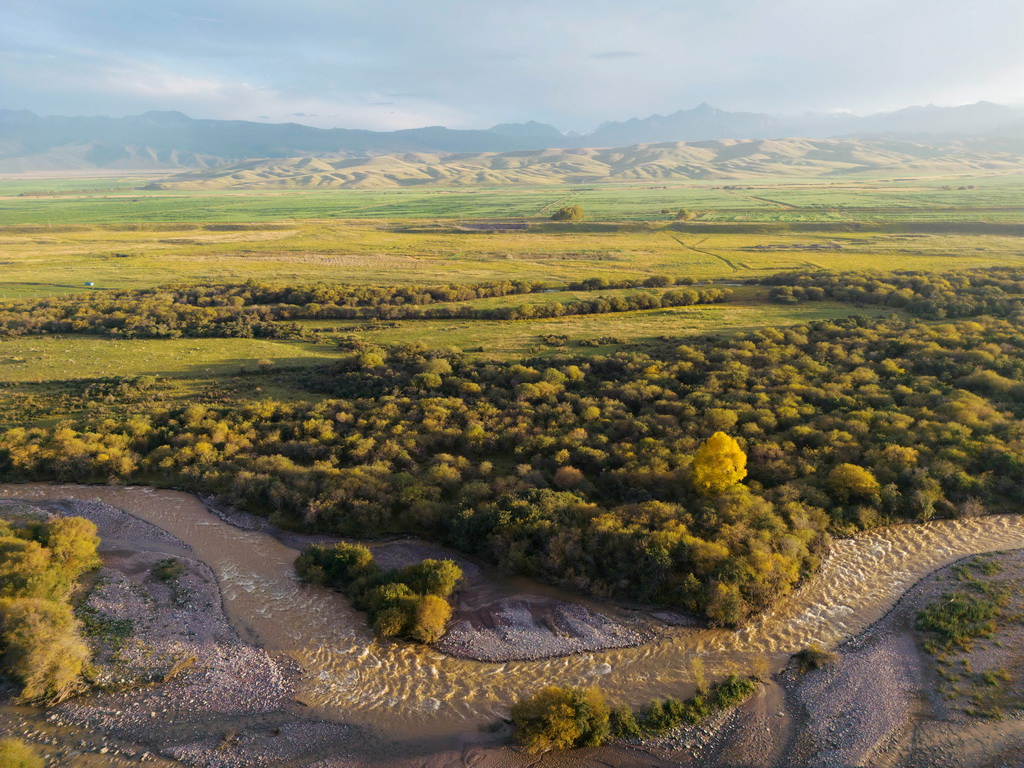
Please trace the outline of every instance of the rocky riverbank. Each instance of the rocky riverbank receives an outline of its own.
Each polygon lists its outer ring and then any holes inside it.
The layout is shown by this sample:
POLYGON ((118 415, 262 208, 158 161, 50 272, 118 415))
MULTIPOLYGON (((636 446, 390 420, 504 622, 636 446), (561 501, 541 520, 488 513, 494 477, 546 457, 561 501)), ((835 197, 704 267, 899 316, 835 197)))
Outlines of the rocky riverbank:
POLYGON ((37 738, 16 720, 16 708, 6 707, 0 715, 0 728, 42 743, 55 765, 85 765, 91 759, 151 762, 166 759, 189 766, 220 767, 278 765, 317 755, 344 753, 359 736, 353 727, 304 717, 293 699, 300 671, 296 662, 244 641, 226 619, 215 574, 204 564, 188 556, 190 547, 161 529, 108 505, 92 502, 70 501, 35 505, 41 514, 78 515, 94 521, 100 530, 103 565, 77 609, 95 655, 92 692, 50 708, 37 738), (61 734, 89 734, 89 739, 66 740, 61 734))

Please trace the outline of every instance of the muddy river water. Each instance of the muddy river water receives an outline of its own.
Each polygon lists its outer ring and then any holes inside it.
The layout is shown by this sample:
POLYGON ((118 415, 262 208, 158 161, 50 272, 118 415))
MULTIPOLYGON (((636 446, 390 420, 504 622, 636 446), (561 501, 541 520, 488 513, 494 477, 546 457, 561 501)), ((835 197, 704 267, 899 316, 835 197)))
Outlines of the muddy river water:
POLYGON ((291 567, 297 553, 267 533, 242 530, 220 520, 192 494, 148 488, 29 484, 0 486, 0 498, 100 501, 122 509, 181 538, 217 574, 231 622, 250 640, 296 659, 305 671, 298 699, 325 718, 369 725, 385 731, 442 733, 467 729, 506 713, 510 701, 545 684, 580 685, 598 683, 612 701, 638 705, 657 697, 687 695, 692 690, 693 660, 699 654, 709 677, 753 669, 765 659, 771 669, 782 667, 789 655, 814 643, 828 647, 857 634, 884 615, 908 588, 929 573, 966 555, 1024 547, 1024 516, 1007 515, 889 527, 837 542, 821 573, 781 605, 742 631, 672 628, 659 640, 639 647, 584 654, 550 660, 496 664, 453 659, 424 647, 375 641, 362 616, 352 611, 343 597, 327 590, 300 586, 291 567))

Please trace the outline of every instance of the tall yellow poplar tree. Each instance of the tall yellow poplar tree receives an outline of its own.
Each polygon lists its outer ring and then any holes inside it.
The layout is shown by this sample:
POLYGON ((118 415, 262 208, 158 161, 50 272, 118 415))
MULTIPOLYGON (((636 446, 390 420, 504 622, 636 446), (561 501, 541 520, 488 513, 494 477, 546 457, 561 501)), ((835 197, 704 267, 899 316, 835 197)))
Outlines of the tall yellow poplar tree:
POLYGON ((711 495, 721 493, 747 476, 746 463, 747 457, 734 438, 720 431, 715 433, 700 446, 695 454, 692 466, 692 480, 696 492, 702 495, 711 495))

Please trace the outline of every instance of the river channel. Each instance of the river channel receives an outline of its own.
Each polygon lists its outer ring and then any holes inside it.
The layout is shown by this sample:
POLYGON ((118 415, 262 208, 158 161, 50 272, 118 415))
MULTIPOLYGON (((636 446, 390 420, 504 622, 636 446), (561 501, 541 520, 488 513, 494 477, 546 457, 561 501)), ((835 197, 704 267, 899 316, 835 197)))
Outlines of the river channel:
POLYGON ((924 576, 966 555, 1024 547, 1024 516, 1006 515, 888 527, 836 542, 820 574, 775 609, 742 630, 670 628, 661 639, 639 647, 583 654, 549 660, 495 664, 453 659, 419 645, 378 642, 342 596, 327 590, 300 586, 292 567, 297 552, 267 533, 242 530, 221 520, 190 493, 139 487, 27 484, 0 486, 0 498, 98 501, 120 508, 171 533, 191 547, 195 557, 209 565, 218 578, 229 618, 244 637, 295 659, 305 671, 298 699, 320 716, 394 732, 456 732, 505 714, 511 701, 546 684, 579 685, 598 683, 612 702, 638 705, 665 695, 686 696, 692 691, 693 659, 699 655, 710 678, 765 665, 780 669, 790 655, 814 643, 829 647, 859 633, 888 612, 903 593, 924 576))

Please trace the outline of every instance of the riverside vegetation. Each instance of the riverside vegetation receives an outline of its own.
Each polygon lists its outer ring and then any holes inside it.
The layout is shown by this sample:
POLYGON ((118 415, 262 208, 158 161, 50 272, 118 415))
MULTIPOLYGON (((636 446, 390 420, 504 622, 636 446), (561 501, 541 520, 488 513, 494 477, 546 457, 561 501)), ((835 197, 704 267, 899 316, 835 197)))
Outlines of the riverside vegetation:
POLYGON ((757 685, 751 680, 731 674, 720 682, 710 685, 700 685, 695 695, 685 701, 670 697, 652 702, 637 713, 625 706, 611 708, 598 688, 566 688, 548 686, 512 706, 511 715, 517 740, 532 754, 551 750, 600 745, 611 739, 644 737, 664 735, 681 725, 701 723, 716 713, 739 705, 752 696, 757 685))

